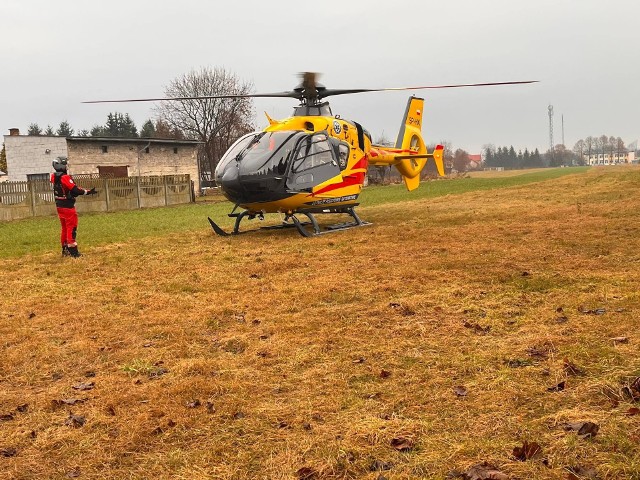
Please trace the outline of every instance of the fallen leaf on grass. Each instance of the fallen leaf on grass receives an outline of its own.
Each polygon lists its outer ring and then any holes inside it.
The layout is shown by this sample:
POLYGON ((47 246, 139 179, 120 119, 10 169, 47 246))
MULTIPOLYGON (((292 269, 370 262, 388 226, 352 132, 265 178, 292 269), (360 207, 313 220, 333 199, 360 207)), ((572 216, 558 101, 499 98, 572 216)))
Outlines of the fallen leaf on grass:
POLYGON ((414 448, 414 442, 412 439, 401 437, 393 438, 390 443, 393 448, 401 452, 410 450, 414 448))
POLYGON ((194 399, 196 400, 187 401, 185 405, 188 408, 196 408, 201 405, 201 403, 199 399, 194 399))
POLYGON ((65 425, 70 426, 74 428, 79 428, 85 425, 86 421, 86 418, 82 416, 70 414, 66 421, 65 420, 65 425))
POLYGON ((406 316, 412 316, 416 314, 415 310, 412 309, 412 308, 405 305, 400 304, 400 303, 393 302, 389 304, 390 307, 398 311, 401 315, 406 316))
POLYGON ((567 431, 575 431, 579 437, 584 438, 588 438, 595 437, 599 430, 599 425, 592 422, 577 422, 565 424, 564 429, 567 431))
POLYGON ((373 472, 378 471, 390 470, 393 466, 392 462, 387 462, 379 460, 375 459, 377 460, 373 460, 369 467, 369 471, 373 472))
POLYGON ((32 318, 36 317, 36 313, 34 312, 30 312, 32 313, 29 313, 28 318, 30 319, 34 319, 32 318))
POLYGON ((70 405, 70 406, 87 401, 87 398, 83 399, 70 398, 66 399, 55 399, 51 401, 52 406, 57 407, 59 407, 65 405, 70 405))
POLYGON ((508 367, 513 368, 519 368, 532 365, 532 362, 528 360, 524 359, 510 359, 505 362, 508 367))
POLYGON ((601 315, 605 314, 607 309, 603 308, 589 309, 581 305, 578 309, 579 312, 584 314, 601 315))
POLYGON ((626 344, 629 342, 629 338, 625 336, 618 336, 620 337, 616 337, 609 339, 615 344, 626 344))
POLYGON ((14 418, 13 414, 9 413, 5 414, 0 415, 0 421, 10 421, 14 420, 14 418))
POLYGON ((565 372, 569 375, 578 376, 584 375, 584 370, 577 366, 573 363, 567 359, 565 358, 563 361, 563 368, 565 372))
POLYGON ((640 413, 640 408, 634 407, 631 408, 625 412, 626 415, 631 416, 639 415, 640 413))
POLYGON ((95 387, 95 383, 93 382, 89 382, 87 383, 80 383, 72 386, 73 390, 86 391, 91 390, 95 387))
POLYGON ((17 449, 13 448, 4 448, 0 449, 0 456, 5 457, 12 457, 17 455, 17 449))
POLYGON ((313 480, 320 477, 318 471, 310 467, 303 467, 299 469, 298 469, 296 473, 297 476, 299 480, 313 480))
POLYGON ((108 405, 105 407, 105 411, 108 415, 112 416, 116 416, 116 411, 114 406, 112 405, 108 405))
POLYGON ((624 396, 629 398, 634 401, 640 401, 640 377, 638 377, 632 381, 628 381, 622 388, 622 392, 624 396))
POLYGON ((596 470, 590 467, 576 466, 572 467, 567 468, 568 474, 567 472, 566 480, 595 480, 598 478, 596 470))
POLYGON ((474 330, 476 333, 481 334, 485 334, 489 332, 491 328, 492 327, 488 326, 483 327, 480 325, 476 323, 472 323, 466 320, 463 324, 464 327, 467 328, 474 330))
POLYGON ((564 390, 565 388, 565 381, 561 381, 561 382, 554 386, 547 388, 547 391, 550 392, 559 392, 564 390))
POLYGON ((550 353, 555 352, 555 347, 552 345, 544 344, 540 346, 532 346, 526 350, 527 354, 531 357, 540 360, 547 360, 550 353))
POLYGON ((233 419, 237 420, 245 418, 245 414, 244 413, 239 411, 239 412, 234 413, 233 418, 233 419))
POLYGON ((458 396, 462 397, 467 395, 468 394, 468 390, 466 387, 462 386, 455 386, 453 389, 454 393, 458 396))
POLYGON ((464 472, 452 472, 450 478, 461 478, 464 480, 509 480, 509 476, 500 471, 494 466, 484 461, 483 463, 472 466, 464 472))
POLYGON ((384 370, 381 370, 379 374, 380 378, 388 378, 391 376, 391 372, 383 369, 384 370))
POLYGON ((76 467, 66 473, 66 477, 69 478, 78 478, 80 475, 80 468, 78 467, 76 467))
POLYGON ((514 458, 520 461, 525 461, 533 458, 541 454, 542 450, 539 444, 535 442, 530 442, 524 441, 522 447, 515 447, 512 454, 514 458))

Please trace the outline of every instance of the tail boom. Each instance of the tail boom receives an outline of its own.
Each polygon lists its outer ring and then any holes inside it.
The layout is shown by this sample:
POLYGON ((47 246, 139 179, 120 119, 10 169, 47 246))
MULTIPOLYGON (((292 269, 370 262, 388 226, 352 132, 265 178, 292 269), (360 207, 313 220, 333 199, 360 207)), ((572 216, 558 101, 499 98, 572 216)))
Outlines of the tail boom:
POLYGON ((392 165, 396 167, 402 176, 406 186, 409 191, 416 189, 420 182, 420 174, 429 158, 434 159, 439 175, 444 176, 443 149, 442 145, 437 145, 432 153, 428 153, 421 131, 424 100, 413 96, 409 99, 395 147, 372 146, 369 156, 369 165, 392 165))

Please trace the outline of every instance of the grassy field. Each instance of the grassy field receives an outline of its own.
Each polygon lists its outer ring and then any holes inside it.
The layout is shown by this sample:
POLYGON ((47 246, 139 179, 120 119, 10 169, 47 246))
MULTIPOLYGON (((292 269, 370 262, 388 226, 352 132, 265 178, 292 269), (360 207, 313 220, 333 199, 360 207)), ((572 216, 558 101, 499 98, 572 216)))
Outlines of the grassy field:
MULTIPOLYGON (((227 202, 219 202, 219 197, 210 202, 210 197, 202 197, 198 203, 165 208, 150 209, 102 214, 89 214, 81 215, 79 240, 83 247, 101 246, 143 238, 158 237, 172 233, 201 232, 210 228, 205 217, 210 216, 223 226, 230 228, 233 224, 226 214, 231 211, 232 205, 227 202)), ((370 187, 365 190, 361 197, 364 206, 375 206, 385 203, 404 202, 480 190, 502 188, 547 180, 578 172, 585 172, 585 168, 551 169, 526 171, 517 177, 510 172, 497 172, 505 175, 496 177, 496 172, 491 172, 491 178, 462 178, 454 180, 438 180, 426 183, 423 187, 409 194, 403 185, 392 185, 384 187, 370 187)), ((20 221, 0 223, 0 258, 16 257, 31 253, 38 255, 49 251, 59 243, 59 224, 56 216, 33 218, 20 221)))
POLYGON ((293 231, 264 231, 232 238, 215 237, 206 224, 206 215, 222 219, 229 205, 206 203, 163 209, 80 217, 81 246, 86 256, 76 260, 59 258, 56 218, 33 219, 0 225, 2 297, 0 312, 0 478, 233 479, 442 479, 446 478, 571 479, 587 478, 640 480, 640 363, 638 317, 640 310, 640 169, 611 167, 604 169, 557 169, 510 176, 432 181, 409 195, 399 186, 366 189, 360 214, 374 225, 306 240, 293 231))

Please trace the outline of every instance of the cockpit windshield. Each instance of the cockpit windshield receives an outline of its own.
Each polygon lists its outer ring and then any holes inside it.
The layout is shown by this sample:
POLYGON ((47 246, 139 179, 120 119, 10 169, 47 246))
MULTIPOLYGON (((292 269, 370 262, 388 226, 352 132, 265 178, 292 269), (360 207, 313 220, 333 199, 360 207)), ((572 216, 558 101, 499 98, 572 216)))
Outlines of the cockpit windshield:
POLYGON ((295 131, 277 131, 275 132, 260 132, 248 135, 240 139, 225 155, 219 163, 222 167, 232 161, 237 161, 241 176, 250 175, 285 175, 289 157, 298 137, 305 134, 295 131))

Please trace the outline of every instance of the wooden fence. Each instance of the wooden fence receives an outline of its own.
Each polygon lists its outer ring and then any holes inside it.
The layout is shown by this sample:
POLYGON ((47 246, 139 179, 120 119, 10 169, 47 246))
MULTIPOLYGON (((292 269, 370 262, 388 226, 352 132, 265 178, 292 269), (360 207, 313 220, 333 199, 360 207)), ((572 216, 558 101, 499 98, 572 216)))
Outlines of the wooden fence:
MULTIPOLYGON (((103 212, 162 206, 187 203, 194 200, 191 180, 189 175, 169 175, 165 176, 152 176, 117 178, 75 178, 80 187, 89 189, 93 187, 98 191, 97 195, 78 197, 76 207, 79 212, 103 212)), ((0 182, 0 221, 10 221, 35 216, 51 215, 56 213, 52 184, 48 181, 39 180, 26 182, 0 182)))

